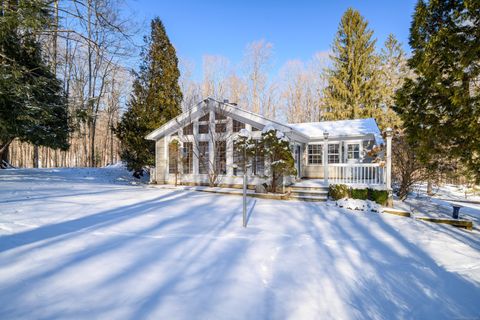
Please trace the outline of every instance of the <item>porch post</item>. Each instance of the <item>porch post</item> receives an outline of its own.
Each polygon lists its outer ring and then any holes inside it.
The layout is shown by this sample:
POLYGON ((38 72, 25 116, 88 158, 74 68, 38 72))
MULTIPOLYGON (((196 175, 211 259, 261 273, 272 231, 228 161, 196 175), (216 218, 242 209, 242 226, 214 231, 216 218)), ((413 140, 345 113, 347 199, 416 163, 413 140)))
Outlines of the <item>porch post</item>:
POLYGON ((393 196, 391 183, 392 163, 392 141, 393 131, 391 128, 387 128, 385 132, 386 134, 386 188, 388 192, 388 195, 387 206, 392 207, 393 205, 393 196))
POLYGON ((324 135, 323 154, 323 158, 324 176, 324 182, 328 187, 328 139, 329 133, 325 131, 324 131, 323 135, 324 135))

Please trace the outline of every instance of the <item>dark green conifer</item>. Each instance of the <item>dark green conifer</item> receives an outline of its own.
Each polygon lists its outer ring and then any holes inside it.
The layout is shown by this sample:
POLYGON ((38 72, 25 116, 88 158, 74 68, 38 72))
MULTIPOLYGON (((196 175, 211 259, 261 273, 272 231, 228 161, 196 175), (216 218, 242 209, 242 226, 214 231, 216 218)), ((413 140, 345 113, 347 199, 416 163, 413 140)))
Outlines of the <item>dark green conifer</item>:
POLYGON ((473 0, 432 0, 428 2, 420 0, 417 4, 410 32, 410 45, 414 51, 408 65, 415 71, 415 78, 406 80, 396 99, 396 110, 401 116, 410 144, 415 146, 416 153, 424 163, 434 166, 439 162, 458 159, 465 165, 480 179, 480 58, 480 2, 473 0))
POLYGON ((378 57, 375 53, 375 39, 372 39, 373 31, 368 28, 368 22, 355 10, 350 8, 343 14, 332 49, 333 53, 331 56, 332 66, 328 71, 328 85, 325 90, 325 107, 321 114, 321 119, 328 120, 353 119, 367 117, 376 117, 381 110, 378 105, 378 57))
POLYGON ((155 147, 153 142, 145 140, 145 136, 179 114, 181 109, 182 94, 178 82, 180 75, 178 67, 178 61, 175 50, 166 33, 164 25, 158 17, 151 21, 151 35, 144 40, 146 44, 142 54, 143 60, 133 85, 133 92, 128 105, 128 109, 123 116, 116 130, 117 135, 122 143, 122 152, 121 157, 126 163, 129 170, 134 170, 136 176, 140 173, 143 167, 149 165, 154 165, 155 157, 154 153, 155 147))

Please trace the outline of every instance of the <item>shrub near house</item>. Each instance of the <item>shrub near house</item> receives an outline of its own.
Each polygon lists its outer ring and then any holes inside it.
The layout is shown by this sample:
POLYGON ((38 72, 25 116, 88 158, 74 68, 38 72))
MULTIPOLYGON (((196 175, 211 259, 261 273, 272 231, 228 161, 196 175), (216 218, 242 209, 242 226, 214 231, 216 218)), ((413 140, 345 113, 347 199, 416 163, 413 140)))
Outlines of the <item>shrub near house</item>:
POLYGON ((375 202, 381 205, 386 205, 388 197, 388 192, 385 190, 377 190, 369 188, 362 188, 364 189, 356 188, 351 188, 344 184, 333 184, 329 186, 329 196, 334 200, 339 200, 345 198, 349 198, 363 200, 370 200, 375 202))

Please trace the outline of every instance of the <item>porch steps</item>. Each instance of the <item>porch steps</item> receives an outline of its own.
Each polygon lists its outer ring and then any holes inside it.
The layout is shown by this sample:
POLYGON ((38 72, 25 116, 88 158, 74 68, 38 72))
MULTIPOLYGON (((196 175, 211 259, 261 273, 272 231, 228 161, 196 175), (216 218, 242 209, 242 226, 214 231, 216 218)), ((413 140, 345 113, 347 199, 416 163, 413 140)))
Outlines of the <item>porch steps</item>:
POLYGON ((308 187, 292 186, 290 195, 291 199, 302 201, 312 201, 310 202, 319 201, 326 201, 328 198, 328 188, 320 186, 316 187, 308 187))

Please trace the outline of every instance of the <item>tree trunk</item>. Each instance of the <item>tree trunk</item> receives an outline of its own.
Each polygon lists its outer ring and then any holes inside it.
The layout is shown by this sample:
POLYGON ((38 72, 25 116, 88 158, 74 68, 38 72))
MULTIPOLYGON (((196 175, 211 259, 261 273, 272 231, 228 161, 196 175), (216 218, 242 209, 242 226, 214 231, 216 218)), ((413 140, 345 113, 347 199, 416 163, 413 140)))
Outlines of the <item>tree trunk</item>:
POLYGON ((110 164, 114 165, 114 154, 113 156, 114 148, 114 144, 113 142, 114 138, 114 134, 112 129, 110 129, 110 164))
POLYGON ((35 168, 39 168, 39 147, 36 145, 34 145, 33 148, 33 167, 35 168))
POLYGON ((428 179, 427 184, 427 195, 432 196, 433 194, 433 184, 431 179, 428 179))
POLYGON ((9 144, 1 148, 0 153, 0 169, 4 169, 8 167, 9 161, 9 144))
POLYGON ((91 126, 92 124, 92 127, 90 131, 91 133, 91 139, 90 144, 91 142, 90 151, 90 165, 91 167, 95 167, 96 166, 95 151, 95 139, 96 129, 96 125, 95 121, 92 121, 91 126))

